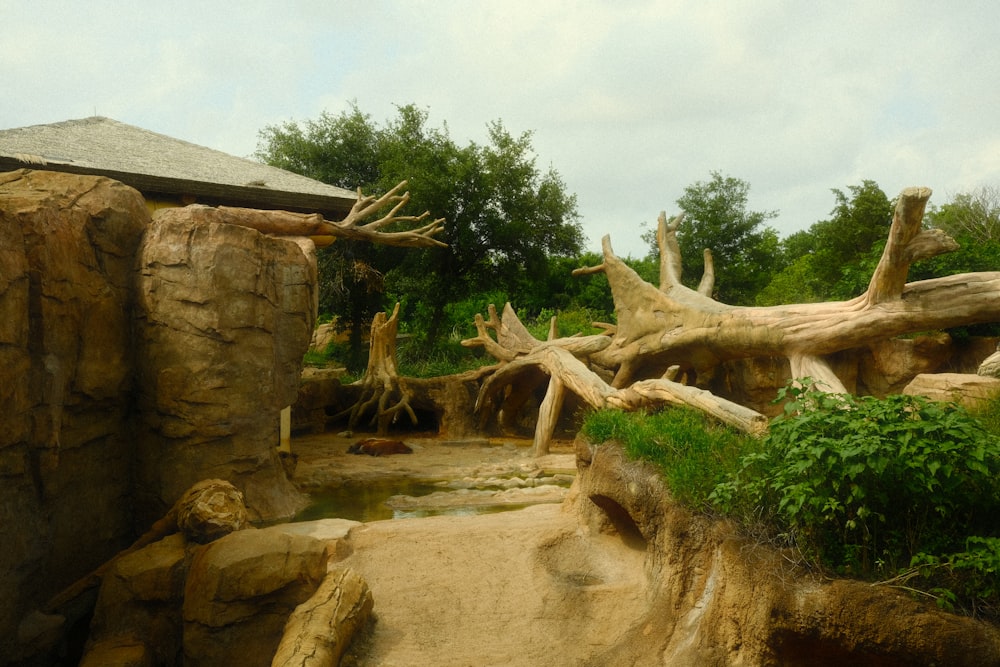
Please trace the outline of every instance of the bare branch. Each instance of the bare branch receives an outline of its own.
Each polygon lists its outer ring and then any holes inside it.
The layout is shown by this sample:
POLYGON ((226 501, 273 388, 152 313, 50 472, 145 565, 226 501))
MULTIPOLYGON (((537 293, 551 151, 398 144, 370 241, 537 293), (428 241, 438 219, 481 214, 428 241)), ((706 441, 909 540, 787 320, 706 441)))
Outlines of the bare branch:
MULTIPOLYGON (((410 199, 409 193, 396 194, 408 184, 404 180, 381 197, 363 196, 359 188, 358 198, 346 218, 338 222, 327 221, 318 213, 306 214, 283 211, 262 210, 233 207, 200 207, 205 209, 203 216, 210 221, 238 225, 255 229, 263 233, 282 236, 305 236, 313 238, 318 246, 327 245, 338 238, 363 241, 401 247, 447 247, 446 243, 432 238, 444 229, 444 218, 435 219, 413 229, 391 232, 379 230, 391 224, 418 224, 430 219, 429 211, 418 216, 397 215, 410 199), (391 205, 389 212, 381 217, 365 224, 361 223, 391 205)), ((170 209, 164 209, 158 216, 171 216, 170 209)))
POLYGON ((681 252, 676 237, 676 231, 686 215, 681 213, 668 222, 665 211, 659 213, 656 238, 660 256, 660 291, 668 291, 672 286, 681 284, 682 262, 681 252))
POLYGON ((714 261, 711 249, 703 249, 704 267, 703 275, 696 291, 702 295, 711 298, 714 290, 715 277, 714 266, 714 261))
MULTIPOLYGON (((930 187, 910 187, 901 192, 896 205, 887 242, 880 261, 873 274, 866 294, 867 304, 874 305, 899 298, 903 290, 914 253, 909 249, 910 243, 920 235, 923 215, 927 202, 931 195, 930 187)), ((942 236, 925 237, 921 243, 920 252, 928 252, 924 244, 929 240, 941 240, 942 236)))

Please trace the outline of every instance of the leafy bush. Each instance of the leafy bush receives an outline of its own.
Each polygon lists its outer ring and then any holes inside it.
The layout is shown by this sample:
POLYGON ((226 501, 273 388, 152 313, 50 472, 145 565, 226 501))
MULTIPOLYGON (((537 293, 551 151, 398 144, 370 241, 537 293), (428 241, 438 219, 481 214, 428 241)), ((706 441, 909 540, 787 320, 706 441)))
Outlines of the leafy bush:
POLYGON ((940 607, 952 610, 958 607, 971 615, 996 619, 1000 617, 1000 538, 971 536, 966 541, 966 550, 941 556, 921 552, 913 557, 912 568, 899 577, 907 583, 917 585, 936 597, 940 607))
POLYGON ((592 413, 585 419, 581 431, 590 442, 600 443, 613 440, 621 443, 630 458, 648 460, 659 467, 674 497, 687 505, 704 510, 709 509, 708 498, 711 490, 737 468, 742 455, 755 446, 753 439, 712 421, 701 412, 688 408, 675 407, 650 415, 640 412, 625 412, 618 410, 603 410, 592 413))
POLYGON ((587 335, 598 334, 603 331, 592 326, 592 322, 608 319, 590 308, 571 308, 566 310, 543 309, 536 317, 530 320, 524 320, 525 326, 534 337, 540 340, 546 340, 548 336, 551 318, 557 316, 557 330, 559 337, 567 337, 579 334, 587 335))
POLYGON ((774 421, 762 451, 746 458, 734 479, 719 487, 714 497, 724 506, 733 507, 733 500, 742 495, 744 503, 772 506, 777 522, 814 552, 820 561, 845 573, 868 575, 893 573, 920 552, 939 553, 960 548, 967 536, 991 527, 1000 496, 1000 443, 961 407, 910 396, 891 396, 885 399, 824 394, 807 388, 786 388, 780 398, 791 397, 782 416, 774 421))
POLYGON ((398 371, 402 376, 428 378, 455 374, 495 363, 495 360, 480 349, 471 350, 462 346, 458 340, 449 339, 441 342, 429 350, 424 346, 413 340, 402 340, 397 348, 398 371))
POLYGON ((808 556, 842 574, 893 580, 918 578, 924 590, 935 590, 940 600, 978 601, 970 606, 984 608, 998 601, 997 568, 1000 564, 995 517, 1000 505, 1000 440, 962 407, 911 396, 859 397, 818 393, 809 386, 785 388, 778 400, 789 398, 784 414, 774 420, 761 450, 745 456, 740 469, 712 492, 712 499, 722 511, 744 517, 762 509, 776 528, 808 556))

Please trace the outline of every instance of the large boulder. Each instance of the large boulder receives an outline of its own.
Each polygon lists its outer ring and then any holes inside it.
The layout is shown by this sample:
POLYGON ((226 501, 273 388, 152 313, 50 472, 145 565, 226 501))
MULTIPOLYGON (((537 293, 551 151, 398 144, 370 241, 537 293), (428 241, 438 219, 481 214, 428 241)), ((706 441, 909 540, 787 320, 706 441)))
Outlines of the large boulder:
POLYGON ((327 575, 327 563, 338 553, 339 543, 357 523, 336 519, 305 523, 279 525, 264 529, 244 528, 202 545, 180 531, 115 559, 102 581, 82 664, 104 667, 134 665, 270 665, 293 610, 312 599, 293 624, 298 628, 296 636, 305 638, 318 621, 339 633, 340 641, 325 642, 325 650, 340 649, 359 623, 363 623, 373 604, 365 582, 349 571, 333 579, 327 575), (356 618, 344 617, 351 608, 361 614, 356 618), (337 604, 338 598, 344 598, 344 607, 337 604))
POLYGON ((917 375, 912 381, 907 384, 902 393, 909 395, 918 395, 938 401, 959 403, 967 407, 973 407, 983 401, 1000 395, 1000 378, 968 373, 937 373, 917 375))
POLYGON ((242 490, 254 519, 290 517, 303 502, 288 481, 276 452, 281 410, 295 401, 303 357, 313 332, 316 286, 316 259, 306 246, 289 239, 269 237, 249 228, 217 222, 217 209, 199 206, 158 211, 140 249, 138 261, 137 330, 141 422, 137 466, 139 514, 148 518, 160 516, 189 485, 207 476, 229 480, 242 490))
POLYGON ((96 566, 131 540, 131 525, 127 498, 133 441, 129 423, 134 385, 131 309, 134 253, 149 222, 148 210, 138 191, 106 178, 30 170, 0 174, 0 397, 4 427, 0 432, 0 600, 0 663, 37 649, 28 631, 27 645, 17 645, 17 627, 30 608, 96 566))
POLYGON ((90 636, 82 665, 127 665, 139 655, 145 661, 136 664, 180 665, 182 620, 181 611, 187 571, 193 549, 181 533, 177 533, 118 559, 103 580, 90 629, 90 636))
POLYGON ((258 530, 253 529, 234 532, 200 549, 192 561, 185 588, 183 607, 183 638, 185 666, 235 664, 268 666, 276 652, 289 616, 296 607, 312 597, 327 573, 327 564, 337 551, 336 543, 357 523, 341 520, 329 520, 310 524, 286 524, 258 530))

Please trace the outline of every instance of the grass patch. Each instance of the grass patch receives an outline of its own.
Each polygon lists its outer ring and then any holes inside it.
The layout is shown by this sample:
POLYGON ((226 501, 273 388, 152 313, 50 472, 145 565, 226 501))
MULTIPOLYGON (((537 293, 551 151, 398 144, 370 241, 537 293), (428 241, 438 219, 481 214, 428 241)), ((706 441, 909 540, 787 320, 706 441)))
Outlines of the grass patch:
POLYGON ((604 410, 591 413, 584 421, 582 432, 591 442, 598 443, 614 440, 620 442, 630 458, 650 461, 659 468, 674 497, 685 505, 703 511, 713 511, 710 495, 714 488, 739 468, 741 458, 760 446, 758 441, 731 428, 718 424, 700 412, 689 408, 673 407, 653 414, 615 410, 604 410))

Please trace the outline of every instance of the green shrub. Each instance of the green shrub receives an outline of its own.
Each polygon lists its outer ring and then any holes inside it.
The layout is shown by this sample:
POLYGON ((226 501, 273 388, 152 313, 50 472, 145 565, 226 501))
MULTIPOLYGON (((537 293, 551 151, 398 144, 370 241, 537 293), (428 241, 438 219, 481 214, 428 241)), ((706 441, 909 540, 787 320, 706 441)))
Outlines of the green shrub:
POLYGON ((458 341, 450 339, 442 342, 430 349, 416 341, 402 341, 397 348, 398 370, 401 376, 427 378, 456 374, 496 362, 479 348, 471 349, 463 347, 458 341))
POLYGON ((807 381, 804 386, 788 386, 777 399, 788 402, 764 439, 754 439, 717 426, 699 413, 686 409, 669 409, 653 415, 607 410, 589 414, 581 431, 591 442, 620 441, 630 457, 646 459, 660 467, 673 495, 688 506, 728 515, 756 533, 798 548, 811 562, 841 574, 879 580, 937 598, 941 605, 996 619, 1000 614, 1000 526, 995 521, 1000 503, 1000 398, 987 402, 972 414, 958 406, 910 396, 858 397, 817 393, 807 381))
POLYGON ((941 556, 921 552, 913 557, 911 570, 900 577, 908 584, 918 586, 935 597, 941 607, 954 611, 956 607, 971 615, 996 619, 1000 616, 1000 538, 971 536, 966 539, 966 550, 941 556))
POLYGON ((604 319, 597 311, 587 308, 572 308, 564 310, 543 309, 535 318, 528 320, 522 320, 529 331, 534 337, 540 340, 547 340, 550 326, 550 321, 553 316, 557 316, 557 331, 559 337, 569 337, 577 334, 590 335, 602 333, 602 330, 592 326, 592 322, 604 319))
POLYGON ((971 414, 978 420, 985 430, 995 436, 1000 436, 1000 393, 987 400, 979 402, 973 410, 971 410, 971 414))
POLYGON ((966 550, 969 541, 997 536, 996 514, 1000 507, 1000 441, 962 407, 911 396, 891 396, 884 399, 823 394, 808 386, 784 390, 778 400, 789 398, 784 414, 774 420, 761 450, 745 457, 739 470, 711 494, 719 509, 744 517, 757 507, 773 522, 775 531, 791 539, 804 554, 842 574, 895 581, 916 577, 924 591, 935 591, 940 600, 961 600, 983 609, 997 602, 996 566, 1000 561, 994 540, 987 543, 992 550, 966 550))

